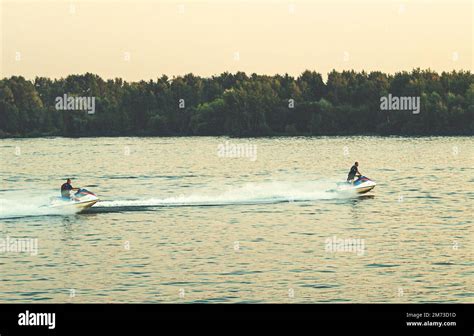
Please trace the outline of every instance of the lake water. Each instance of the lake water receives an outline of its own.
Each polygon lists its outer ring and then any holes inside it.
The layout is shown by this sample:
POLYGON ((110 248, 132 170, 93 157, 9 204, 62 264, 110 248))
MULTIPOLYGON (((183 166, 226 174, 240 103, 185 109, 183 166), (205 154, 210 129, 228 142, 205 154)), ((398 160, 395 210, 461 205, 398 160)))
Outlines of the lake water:
POLYGON ((206 137, 200 138, 123 138, 70 138, 0 139, 0 250, 0 302, 305 302, 474 302, 473 275, 474 137, 403 138, 353 137, 234 139, 206 137), (51 196, 59 195, 59 187, 66 177, 73 177, 73 186, 82 186, 98 194, 102 200, 85 214, 53 213, 45 206, 51 196), (353 161, 360 161, 360 172, 378 182, 376 188, 364 197, 334 192, 336 182, 344 180, 353 161), (20 238, 29 240, 37 249, 17 251, 4 245, 20 238), (244 157, 232 157, 232 145, 245 145, 244 157))

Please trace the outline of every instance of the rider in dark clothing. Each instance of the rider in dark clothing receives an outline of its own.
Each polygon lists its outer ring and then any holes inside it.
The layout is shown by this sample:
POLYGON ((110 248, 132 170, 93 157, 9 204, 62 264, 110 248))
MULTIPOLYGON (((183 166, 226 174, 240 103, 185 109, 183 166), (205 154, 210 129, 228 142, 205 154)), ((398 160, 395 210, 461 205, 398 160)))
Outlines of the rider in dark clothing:
POLYGON ((347 178, 347 182, 352 183, 356 175, 357 176, 361 176, 361 175, 358 169, 358 162, 355 162, 353 166, 351 168, 347 178))
POLYGON ((67 179, 67 182, 61 185, 61 196, 64 198, 70 199, 71 198, 70 191, 75 190, 79 190, 79 188, 73 188, 71 184, 71 179, 67 179))

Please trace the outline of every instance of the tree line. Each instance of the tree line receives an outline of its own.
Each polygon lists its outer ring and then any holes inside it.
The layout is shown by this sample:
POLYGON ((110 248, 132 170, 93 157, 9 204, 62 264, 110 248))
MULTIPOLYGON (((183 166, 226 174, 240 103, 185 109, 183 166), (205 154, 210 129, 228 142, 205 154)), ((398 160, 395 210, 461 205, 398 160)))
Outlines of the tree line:
POLYGON ((70 137, 91 136, 157 136, 226 135, 235 137, 285 135, 352 135, 361 134, 384 135, 474 135, 474 75, 467 71, 438 72, 416 69, 410 72, 387 74, 380 72, 331 71, 325 82, 318 72, 306 71, 296 78, 287 74, 273 76, 226 72, 208 79, 191 74, 170 78, 164 75, 156 80, 133 82, 128 82, 121 79, 105 80, 94 74, 73 75, 59 79, 38 77, 31 81, 18 75, 0 80, 0 137, 66 136, 70 137), (389 96, 419 97, 421 108, 418 114, 400 110, 382 110, 380 106, 381 97, 389 96), (66 94, 75 97, 95 97, 95 113, 57 109, 56 100, 66 94))

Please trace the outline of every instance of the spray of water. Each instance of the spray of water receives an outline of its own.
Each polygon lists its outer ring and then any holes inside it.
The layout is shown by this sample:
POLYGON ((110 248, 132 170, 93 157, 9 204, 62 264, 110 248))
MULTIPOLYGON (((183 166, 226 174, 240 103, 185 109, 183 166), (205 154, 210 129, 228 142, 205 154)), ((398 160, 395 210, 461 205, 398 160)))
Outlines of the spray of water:
POLYGON ((342 193, 337 192, 336 185, 334 181, 313 181, 309 182, 280 182, 248 183, 239 187, 229 188, 223 192, 205 193, 203 192, 166 198, 152 198, 137 200, 129 200, 105 201, 98 203, 97 207, 137 207, 141 206, 146 207, 161 206, 224 205, 252 204, 271 203, 299 201, 313 201, 329 199, 352 198, 355 194, 346 192, 342 193))
MULTIPOLYGON (((104 211, 119 211, 132 208, 137 211, 142 208, 170 206, 192 206, 261 204, 285 202, 312 201, 351 198, 357 195, 346 192, 338 192, 335 181, 326 181, 294 182, 272 182, 250 183, 236 187, 230 187, 226 190, 215 192, 197 192, 186 195, 181 195, 165 198, 146 198, 135 200, 120 200, 100 201, 90 209, 97 212, 104 211)), ((50 207, 52 197, 58 196, 49 192, 37 192, 34 195, 30 192, 9 192, 0 194, 0 218, 9 218, 31 216, 62 215, 70 215, 79 211, 73 207, 57 208, 50 207)))
POLYGON ((57 195, 49 191, 37 191, 21 191, 5 192, 0 195, 0 218, 9 218, 33 216, 62 215, 70 215, 76 213, 78 209, 68 208, 53 208, 49 206, 52 198, 57 197, 57 195))

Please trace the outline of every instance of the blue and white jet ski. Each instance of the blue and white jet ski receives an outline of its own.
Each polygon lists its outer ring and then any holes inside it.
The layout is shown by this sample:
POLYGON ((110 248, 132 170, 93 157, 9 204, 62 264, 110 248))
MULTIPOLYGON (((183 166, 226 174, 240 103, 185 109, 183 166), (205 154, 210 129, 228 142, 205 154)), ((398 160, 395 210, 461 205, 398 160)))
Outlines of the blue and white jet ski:
POLYGON ((376 185, 376 182, 364 176, 360 176, 359 178, 352 183, 350 182, 344 182, 338 183, 338 191, 354 191, 359 194, 363 194, 368 192, 372 190, 376 185))

